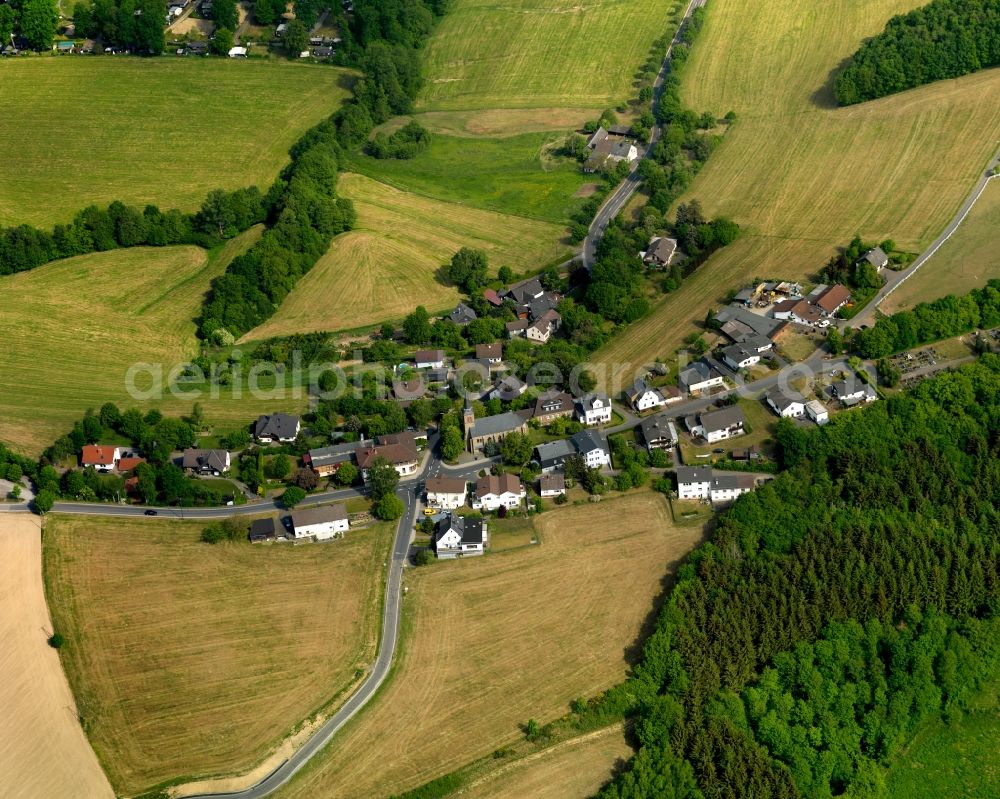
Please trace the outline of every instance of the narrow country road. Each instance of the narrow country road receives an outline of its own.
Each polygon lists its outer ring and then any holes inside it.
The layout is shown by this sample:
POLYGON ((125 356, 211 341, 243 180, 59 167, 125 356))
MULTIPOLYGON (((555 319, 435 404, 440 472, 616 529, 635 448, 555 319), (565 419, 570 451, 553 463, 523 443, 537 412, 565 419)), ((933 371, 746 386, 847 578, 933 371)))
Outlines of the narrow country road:
POLYGON ((872 325, 876 320, 876 311, 879 305, 897 288, 921 268, 955 232, 960 226, 981 196, 989 182, 998 175, 993 174, 993 170, 1000 166, 1000 151, 994 156, 950 223, 926 250, 917 257, 911 265, 900 271, 886 270, 887 277, 884 285, 871 301, 851 319, 843 325, 847 328, 858 328, 872 325))
MULTIPOLYGON (((654 124, 650 134, 650 141, 643 151, 641 157, 632 164, 630 173, 605 201, 597 213, 588 230, 588 234, 583 243, 582 254, 582 264, 588 271, 592 269, 596 259, 597 247, 604 234, 609 223, 621 210, 641 185, 641 179, 638 173, 638 166, 642 159, 650 157, 651 152, 662 132, 659 124, 654 124)), ((690 0, 677 31, 668 47, 662 64, 653 85, 653 95, 651 106, 654 113, 662 93, 664 81, 670 66, 670 59, 674 46, 678 43, 688 21, 696 9, 705 5, 707 0, 690 0)))

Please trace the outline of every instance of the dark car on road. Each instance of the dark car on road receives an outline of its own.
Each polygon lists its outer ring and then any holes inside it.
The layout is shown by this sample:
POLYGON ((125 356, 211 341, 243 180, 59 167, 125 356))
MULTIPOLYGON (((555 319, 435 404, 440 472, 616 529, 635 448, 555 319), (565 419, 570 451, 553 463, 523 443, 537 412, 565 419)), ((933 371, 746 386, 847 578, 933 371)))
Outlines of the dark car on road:
POLYGON ((147 509, 144 513, 144 515, 149 516, 155 516, 157 515, 157 511, 152 509, 147 509))

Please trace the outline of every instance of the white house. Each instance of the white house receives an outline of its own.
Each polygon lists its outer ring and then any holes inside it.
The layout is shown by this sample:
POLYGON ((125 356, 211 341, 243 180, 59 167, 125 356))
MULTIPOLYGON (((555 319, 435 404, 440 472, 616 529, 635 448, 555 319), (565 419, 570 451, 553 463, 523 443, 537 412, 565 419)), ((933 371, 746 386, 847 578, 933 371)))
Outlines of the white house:
POLYGON ((465 505, 467 497, 467 484, 463 478, 431 477, 426 480, 426 495, 428 507, 447 509, 456 509, 465 505))
POLYGON ((674 422, 665 414, 658 414, 642 420, 639 425, 643 440, 648 450, 659 449, 670 449, 677 445, 678 437, 674 422))
POLYGON ((356 450, 355 458, 365 480, 367 481, 369 468, 376 459, 384 458, 394 467, 400 477, 406 477, 416 473, 420 458, 412 435, 400 434, 392 436, 383 436, 378 439, 379 443, 362 445, 356 450))
POLYGON ((499 365, 502 361, 502 344, 499 342, 488 344, 480 344, 476 345, 476 359, 481 362, 484 362, 490 365, 499 365))
POLYGON ((679 384, 681 389, 691 394, 699 392, 718 386, 724 386, 724 379, 723 375, 703 361, 698 361, 679 374, 679 384))
POLYGON ((849 380, 842 380, 832 383, 830 389, 833 396, 841 401, 846 408, 862 403, 868 403, 874 401, 878 398, 875 390, 871 385, 864 383, 859 378, 853 378, 849 380))
POLYGON ((218 476, 230 470, 231 462, 231 457, 229 452, 225 450, 203 449, 190 448, 184 450, 182 454, 182 467, 186 470, 203 474, 213 474, 218 476))
POLYGON ((709 498, 713 505, 720 505, 729 504, 742 494, 752 491, 755 486, 755 478, 751 475, 737 472, 733 473, 713 474, 710 487, 709 498))
POLYGON ((270 443, 275 441, 287 443, 295 440, 301 428, 300 417, 280 413, 260 416, 256 422, 254 431, 255 437, 259 442, 270 443))
POLYGON ((313 537, 317 540, 325 540, 342 537, 349 529, 349 522, 346 507, 341 504, 304 509, 295 511, 292 516, 293 538, 298 539, 313 537))
POLYGON ((89 466, 100 472, 109 472, 115 469, 121 458, 121 451, 119 447, 95 444, 90 444, 83 447, 81 455, 81 466, 85 468, 89 466))
POLYGON ((488 476, 480 478, 477 483, 475 497, 473 501, 473 508, 489 511, 494 511, 502 506, 511 509, 516 509, 526 497, 526 491, 517 476, 510 474, 505 474, 497 476, 488 476))
POLYGON ((783 390, 776 387, 766 394, 766 402, 779 417, 788 418, 801 418, 805 413, 805 398, 796 392, 783 390))
POLYGON ((609 423, 612 418, 612 405, 609 397, 602 393, 592 393, 576 400, 576 415, 579 422, 587 426, 591 426, 609 423))
POLYGON ((692 435, 702 437, 709 443, 713 443, 745 434, 745 419, 742 409, 734 405, 716 410, 705 412, 696 417, 692 416, 685 419, 685 423, 692 435))
POLYGON ((563 474, 545 474, 540 477, 539 482, 539 493, 542 498, 547 498, 566 494, 565 477, 563 474))
POLYGON ((641 378, 636 380, 632 386, 625 393, 626 398, 633 409, 639 412, 662 407, 666 404, 666 400, 661 392, 657 389, 651 387, 641 378))
POLYGON ((705 468, 698 468, 683 466, 678 466, 676 471, 678 484, 678 499, 708 499, 709 495, 712 477, 712 470, 705 468))
POLYGON ((807 402, 805 407, 808 417, 817 424, 821 426, 829 422, 829 414, 827 409, 822 403, 817 400, 807 402))
POLYGON ((571 441, 578 454, 582 456, 587 468, 599 468, 611 465, 611 456, 607 436, 603 431, 592 429, 585 429, 573 435, 571 441))
POLYGON ((434 549, 438 559, 453 559, 457 558, 482 555, 488 540, 487 525, 481 518, 464 517, 450 515, 438 523, 434 536, 434 549))
POLYGON ((751 347, 748 347, 741 343, 737 343, 723 348, 722 352, 724 362, 734 370, 738 370, 747 368, 760 362, 761 356, 757 350, 751 347))
POLYGON ((733 501, 739 496, 752 490, 755 485, 755 479, 752 475, 740 473, 714 473, 711 469, 680 466, 677 469, 678 493, 679 499, 702 499, 709 500, 714 504, 727 504, 733 501))
POLYGON ((420 369, 441 368, 444 366, 445 354, 443 350, 419 350, 414 354, 415 368, 420 369))

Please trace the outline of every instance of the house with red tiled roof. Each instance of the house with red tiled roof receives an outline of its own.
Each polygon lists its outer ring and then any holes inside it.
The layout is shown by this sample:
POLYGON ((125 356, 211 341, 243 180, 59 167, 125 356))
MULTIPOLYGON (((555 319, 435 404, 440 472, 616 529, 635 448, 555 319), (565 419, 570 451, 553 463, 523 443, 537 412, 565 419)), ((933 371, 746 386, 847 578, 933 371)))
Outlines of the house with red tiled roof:
POLYGON ((81 465, 85 468, 89 466, 100 472, 111 472, 116 468, 121 458, 121 451, 119 447, 107 445, 92 444, 83 446, 81 457, 81 465))

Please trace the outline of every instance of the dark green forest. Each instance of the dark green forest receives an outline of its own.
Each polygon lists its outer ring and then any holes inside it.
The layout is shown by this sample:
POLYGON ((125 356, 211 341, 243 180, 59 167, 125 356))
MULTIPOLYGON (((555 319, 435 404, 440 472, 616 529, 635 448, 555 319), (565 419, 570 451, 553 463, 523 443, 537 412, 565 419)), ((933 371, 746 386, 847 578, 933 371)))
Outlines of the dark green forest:
POLYGON ((980 360, 857 413, 841 415, 825 427, 806 430, 781 419, 776 435, 782 473, 722 515, 711 541, 697 549, 683 568, 631 679, 590 704, 592 714, 616 707, 634 715, 640 749, 628 768, 601 792, 601 799, 783 797, 827 797, 849 791, 854 798, 881 796, 881 770, 922 720, 942 714, 955 718, 982 681, 998 673, 995 617, 1000 586, 1000 357, 985 354, 980 360))
POLYGON ((891 19, 883 32, 865 42, 853 56, 850 63, 835 79, 835 97, 842 106, 874 99, 939 80, 957 77, 1000 64, 1000 0, 935 0, 928 5, 891 19))

